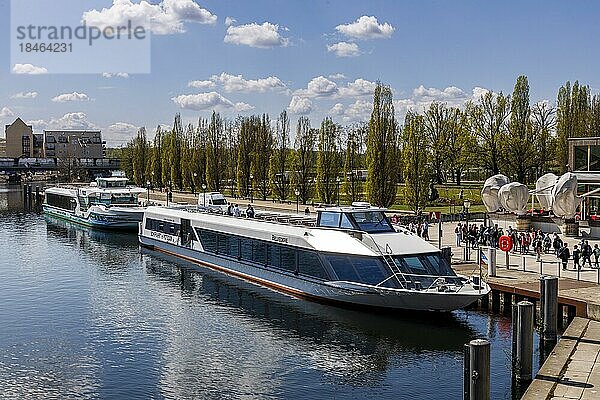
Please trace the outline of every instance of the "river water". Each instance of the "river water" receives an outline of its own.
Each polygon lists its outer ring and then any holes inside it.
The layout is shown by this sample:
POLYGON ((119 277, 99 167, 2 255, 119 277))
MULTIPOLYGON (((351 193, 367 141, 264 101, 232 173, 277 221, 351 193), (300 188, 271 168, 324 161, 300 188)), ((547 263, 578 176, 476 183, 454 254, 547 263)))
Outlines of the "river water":
MULTIPOLYGON (((138 247, 136 235, 94 231, 24 210, 20 191, 0 187, 0 398, 203 399, 462 399, 463 344, 474 338, 488 338, 492 345, 492 399, 513 399, 510 374, 510 319, 477 311, 459 311, 449 314, 376 314, 322 305, 290 297, 237 279, 138 247)), ((534 364, 538 367, 538 338, 536 334, 534 364)))

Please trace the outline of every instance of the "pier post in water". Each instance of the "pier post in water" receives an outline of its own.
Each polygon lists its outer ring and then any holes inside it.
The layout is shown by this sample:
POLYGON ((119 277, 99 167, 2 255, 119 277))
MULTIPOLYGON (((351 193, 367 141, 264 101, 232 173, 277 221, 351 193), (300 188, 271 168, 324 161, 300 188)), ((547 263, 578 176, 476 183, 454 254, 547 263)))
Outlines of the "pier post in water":
POLYGON ((470 375, 471 377, 470 370, 470 348, 469 344, 464 344, 463 355, 463 400, 470 400, 470 375))
POLYGON ((540 285, 541 303, 540 310, 542 322, 542 340, 552 342, 556 341, 557 335, 558 307, 558 278, 551 276, 545 276, 540 279, 540 285))
POLYGON ((480 339, 470 341, 469 346, 469 362, 470 382, 469 395, 471 400, 490 400, 490 343, 488 340, 480 339))
POLYGON ((515 370, 516 378, 521 381, 531 381, 532 377, 533 351, 533 314, 534 304, 528 301, 522 301, 517 304, 518 311, 517 312, 516 341, 516 366, 515 370))
POLYGON ((488 276, 493 277, 497 276, 496 275, 496 250, 494 247, 490 246, 488 249, 487 255, 488 261, 488 276))

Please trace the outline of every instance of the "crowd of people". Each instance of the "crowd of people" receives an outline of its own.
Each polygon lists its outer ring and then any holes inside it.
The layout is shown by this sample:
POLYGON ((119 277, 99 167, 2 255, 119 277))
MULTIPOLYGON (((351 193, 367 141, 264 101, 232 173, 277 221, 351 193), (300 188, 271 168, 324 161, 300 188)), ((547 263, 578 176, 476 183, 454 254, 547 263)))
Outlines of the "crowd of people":
POLYGON ((564 242, 557 233, 546 233, 539 230, 518 231, 509 226, 506 232, 497 225, 487 227, 483 225, 459 223, 455 229, 456 246, 469 245, 472 249, 481 246, 490 246, 498 248, 500 236, 506 235, 510 237, 512 242, 512 253, 529 254, 535 254, 538 262, 543 254, 553 254, 561 261, 563 269, 567 269, 569 260, 573 260, 573 265, 576 270, 584 267, 587 263, 590 268, 600 268, 600 248, 597 243, 592 247, 587 240, 582 239, 578 245, 574 245, 572 252, 569 248, 568 243, 564 242))
MULTIPOLYGON (((411 219, 406 226, 412 232, 416 234, 420 237, 426 240, 429 240, 429 223, 426 218, 423 218, 422 215, 417 217, 417 219, 411 219)), ((392 224, 398 224, 403 225, 404 220, 403 222, 398 215, 394 214, 390 219, 392 224)))
MULTIPOLYGON (((226 215, 237 217, 241 217, 242 216, 242 212, 238 204, 236 204, 228 203, 227 212, 226 210, 226 215)), ((244 213, 247 218, 254 218, 255 214, 254 208, 253 208, 252 204, 248 204, 248 205, 244 213)))

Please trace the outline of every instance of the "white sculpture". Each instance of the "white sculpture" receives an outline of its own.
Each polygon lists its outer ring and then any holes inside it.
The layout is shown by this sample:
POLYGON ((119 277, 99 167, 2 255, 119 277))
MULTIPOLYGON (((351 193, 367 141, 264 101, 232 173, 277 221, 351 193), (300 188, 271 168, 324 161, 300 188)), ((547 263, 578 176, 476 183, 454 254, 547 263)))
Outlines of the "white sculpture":
POLYGON ((543 210, 551 210, 553 201, 552 191, 557 182, 559 178, 558 176, 552 173, 547 173, 540 177, 536 182, 536 196, 539 203, 543 210))
POLYGON ((509 183, 501 187, 498 192, 498 197, 503 208, 507 211, 515 213, 518 216, 527 214, 527 207, 529 195, 529 191, 526 185, 516 182, 509 183))
POLYGON ((553 201, 552 205, 554 214, 559 217, 567 219, 571 219, 575 217, 578 208, 582 200, 581 198, 577 196, 577 176, 569 172, 561 176, 552 190, 552 195, 553 201))
POLYGON ((499 200, 498 195, 499 189, 505 185, 509 183, 509 178, 502 174, 498 174, 488 178, 485 182, 481 194, 482 200, 488 212, 494 212, 501 208, 502 206, 499 200))

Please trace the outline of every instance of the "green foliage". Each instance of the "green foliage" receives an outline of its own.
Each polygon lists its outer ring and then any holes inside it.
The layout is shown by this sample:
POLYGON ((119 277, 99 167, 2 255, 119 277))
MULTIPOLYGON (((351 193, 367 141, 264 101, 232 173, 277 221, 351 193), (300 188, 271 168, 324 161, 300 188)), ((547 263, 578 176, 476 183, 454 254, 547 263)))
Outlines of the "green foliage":
POLYGON ((423 116, 414 114, 409 112, 406 117, 404 127, 402 131, 402 159, 404 167, 405 187, 405 201, 411 208, 415 212, 424 207, 428 199, 431 167, 429 162, 430 154, 425 131, 425 124, 423 116))
POLYGON ((363 163, 364 143, 368 126, 365 124, 357 124, 347 129, 346 147, 344 165, 345 178, 344 181, 344 191, 350 204, 360 199, 362 192, 362 182, 358 174, 359 170, 363 167, 363 163))
POLYGON ((309 117, 300 117, 297 124, 295 143, 295 153, 293 158, 294 172, 293 177, 295 186, 299 192, 299 199, 304 205, 313 195, 313 185, 311 185, 311 179, 315 166, 315 150, 317 134, 317 130, 311 128, 309 117))
POLYGON ((389 207, 394 203, 396 195, 396 188, 398 172, 398 127, 395 119, 392 93, 389 87, 378 83, 374 93, 373 108, 369 122, 366 147, 366 161, 368 172, 366 187, 369 201, 378 206, 389 207))
POLYGON ((289 119, 284 109, 277 120, 274 147, 270 160, 269 176, 273 192, 279 199, 286 200, 289 195, 290 180, 287 173, 288 161, 290 154, 290 126, 289 119))
POLYGON ((262 119, 256 116, 253 126, 255 131, 254 148, 252 164, 252 173, 254 177, 254 185, 260 197, 265 201, 269 193, 269 174, 270 160, 272 156, 274 139, 268 115, 263 114, 262 119))
POLYGON ((451 155, 449 152, 450 142, 454 139, 453 135, 456 134, 456 129, 460 116, 460 109, 448 107, 446 104, 439 103, 434 101, 424 115, 425 131, 431 151, 432 161, 432 165, 436 182, 440 185, 445 179, 445 172, 448 168, 451 155))
POLYGON ((338 145, 339 131, 339 127, 328 117, 322 121, 319 133, 317 163, 317 190, 319 198, 324 202, 328 204, 333 204, 336 200, 337 178, 339 178, 340 166, 340 150, 338 145))
POLYGON ((213 111, 207 133, 206 160, 206 177, 208 190, 217 191, 221 191, 225 174, 227 162, 224 139, 225 139, 224 130, 224 122, 219 113, 213 111))
POLYGON ((589 129, 588 122, 591 116, 589 86, 580 86, 578 80, 573 84, 572 89, 569 80, 565 85, 560 88, 558 93, 556 118, 557 154, 561 173, 564 173, 568 168, 568 139, 572 137, 587 137, 593 129, 589 129))

